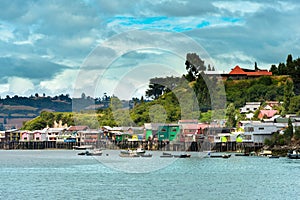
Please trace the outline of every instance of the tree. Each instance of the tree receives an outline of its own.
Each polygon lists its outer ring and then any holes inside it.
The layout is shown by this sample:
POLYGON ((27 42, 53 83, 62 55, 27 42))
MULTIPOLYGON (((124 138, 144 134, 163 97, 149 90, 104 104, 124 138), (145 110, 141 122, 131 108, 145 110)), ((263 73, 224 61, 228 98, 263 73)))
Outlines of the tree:
POLYGON ((288 126, 284 133, 285 135, 285 137, 288 143, 290 142, 293 136, 293 127, 291 119, 289 118, 288 122, 288 126))
POLYGON ((201 71, 205 71, 206 69, 206 67, 203 60, 195 53, 189 53, 186 55, 186 59, 185 66, 186 64, 186 69, 188 72, 189 76, 192 75, 195 80, 198 76, 199 76, 201 71))
POLYGON ((288 109, 290 113, 295 113, 299 114, 298 113, 300 114, 300 96, 295 96, 291 98, 290 102, 289 109, 288 109))
POLYGON ((257 67, 257 62, 255 62, 255 67, 254 65, 255 71, 257 71, 260 69, 257 67))
POLYGON ((207 71, 212 71, 212 69, 210 65, 211 64, 208 64, 207 71))
POLYGON ((284 111, 287 113, 289 113, 289 108, 291 99, 294 95, 293 89, 294 90, 293 82, 291 80, 287 79, 284 89, 284 102, 283 107, 284 105, 284 111))
POLYGON ((277 69, 276 65, 272 64, 274 65, 271 65, 270 71, 271 71, 273 75, 278 75, 278 67, 277 69))
POLYGON ((234 103, 230 103, 227 107, 226 114, 227 118, 226 125, 228 127, 235 127, 236 125, 236 112, 234 103))
POLYGON ((291 54, 289 54, 287 58, 286 63, 287 74, 289 75, 293 75, 295 72, 295 67, 293 59, 291 54))
POLYGON ((287 73, 286 67, 284 63, 279 63, 278 68, 278 75, 286 75, 287 73))

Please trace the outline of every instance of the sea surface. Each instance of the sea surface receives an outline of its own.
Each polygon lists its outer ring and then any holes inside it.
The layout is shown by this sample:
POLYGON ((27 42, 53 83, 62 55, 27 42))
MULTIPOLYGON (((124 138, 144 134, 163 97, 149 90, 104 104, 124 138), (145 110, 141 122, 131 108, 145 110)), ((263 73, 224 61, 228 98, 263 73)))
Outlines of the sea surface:
POLYGON ((128 199, 245 199, 300 199, 300 160, 291 160, 287 158, 271 159, 264 157, 238 157, 232 156, 228 159, 218 158, 205 158, 200 154, 194 153, 191 158, 160 158, 161 152, 153 152, 153 158, 120 158, 117 151, 104 151, 103 156, 77 156, 78 151, 68 150, 0 150, 0 199, 128 199))

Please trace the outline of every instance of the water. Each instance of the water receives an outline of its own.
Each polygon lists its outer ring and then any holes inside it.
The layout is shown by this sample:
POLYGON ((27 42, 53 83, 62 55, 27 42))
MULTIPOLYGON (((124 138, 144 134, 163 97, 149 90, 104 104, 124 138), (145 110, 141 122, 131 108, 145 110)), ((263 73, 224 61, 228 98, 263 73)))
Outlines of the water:
POLYGON ((273 159, 258 157, 232 157, 228 159, 216 158, 200 158, 195 155, 188 159, 160 158, 157 153, 151 158, 119 158, 116 152, 109 152, 109 156, 94 157, 78 156, 76 151, 69 150, 54 151, 15 151, 0 151, 0 199, 299 199, 300 185, 300 160, 290 160, 286 158, 273 159), (139 173, 142 163, 150 167, 144 168, 149 172, 139 173), (124 168, 130 169, 125 172, 124 168))

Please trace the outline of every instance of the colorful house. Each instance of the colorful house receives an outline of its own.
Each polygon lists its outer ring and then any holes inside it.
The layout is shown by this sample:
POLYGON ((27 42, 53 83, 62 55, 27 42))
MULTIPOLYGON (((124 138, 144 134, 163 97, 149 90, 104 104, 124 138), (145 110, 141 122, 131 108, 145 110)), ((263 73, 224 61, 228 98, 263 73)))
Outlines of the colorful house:
POLYGON ((268 118, 268 119, 271 118, 276 114, 277 114, 277 110, 260 110, 258 116, 259 119, 268 118))
POLYGON ((181 131, 180 129, 180 125, 173 125, 169 124, 171 125, 165 125, 159 126, 158 133, 157 132, 158 136, 158 140, 161 141, 172 141, 176 139, 177 135, 179 135, 181 131))
POLYGON ((33 133, 29 131, 23 131, 25 132, 21 132, 21 136, 20 141, 24 142, 28 142, 33 140, 33 133))

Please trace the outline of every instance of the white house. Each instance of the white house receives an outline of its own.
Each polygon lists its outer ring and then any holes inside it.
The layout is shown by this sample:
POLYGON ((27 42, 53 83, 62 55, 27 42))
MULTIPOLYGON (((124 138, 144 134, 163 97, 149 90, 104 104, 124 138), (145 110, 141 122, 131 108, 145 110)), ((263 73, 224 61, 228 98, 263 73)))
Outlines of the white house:
POLYGON ((258 109, 259 109, 261 103, 259 102, 246 102, 246 105, 244 107, 240 108, 240 113, 245 113, 254 112, 258 109))
POLYGON ((269 139, 272 137, 273 133, 274 133, 281 129, 277 127, 276 124, 272 123, 249 123, 244 125, 244 135, 243 142, 263 143, 264 143, 265 139, 269 139))

